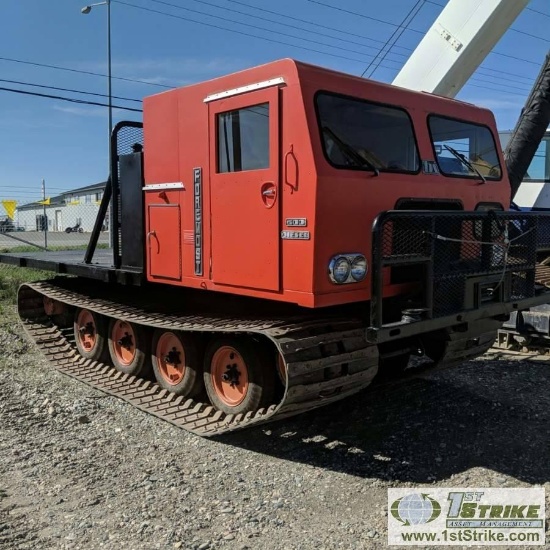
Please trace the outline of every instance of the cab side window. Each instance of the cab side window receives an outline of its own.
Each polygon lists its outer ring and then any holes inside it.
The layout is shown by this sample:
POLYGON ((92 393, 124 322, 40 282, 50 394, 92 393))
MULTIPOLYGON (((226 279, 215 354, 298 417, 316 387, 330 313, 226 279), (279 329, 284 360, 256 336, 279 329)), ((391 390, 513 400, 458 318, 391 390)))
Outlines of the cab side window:
POLYGON ((217 115, 217 172, 222 173, 264 169, 269 168, 270 163, 269 154, 269 103, 264 103, 241 109, 226 112, 217 115))

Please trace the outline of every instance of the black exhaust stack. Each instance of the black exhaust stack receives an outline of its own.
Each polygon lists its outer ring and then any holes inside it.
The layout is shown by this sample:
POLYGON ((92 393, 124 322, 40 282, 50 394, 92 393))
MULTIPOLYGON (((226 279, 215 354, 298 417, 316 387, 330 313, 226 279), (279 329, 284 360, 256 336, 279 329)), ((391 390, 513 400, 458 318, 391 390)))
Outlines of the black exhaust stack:
POLYGON ((504 152, 505 161, 510 181, 512 201, 516 194, 550 123, 550 52, 546 57, 545 61, 523 109, 504 152))

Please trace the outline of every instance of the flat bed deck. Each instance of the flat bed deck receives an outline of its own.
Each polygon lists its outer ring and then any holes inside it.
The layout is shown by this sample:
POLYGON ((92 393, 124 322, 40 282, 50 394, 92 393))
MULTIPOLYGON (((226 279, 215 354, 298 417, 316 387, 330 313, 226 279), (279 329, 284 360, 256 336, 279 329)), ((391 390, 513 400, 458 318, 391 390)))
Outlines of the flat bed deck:
POLYGON ((113 249, 96 249, 92 262, 88 264, 84 263, 85 250, 48 251, 5 253, 0 253, 0 263, 49 271, 57 273, 74 275, 106 282, 118 282, 124 284, 140 285, 143 281, 143 271, 138 268, 122 268, 118 269, 113 266, 113 249))

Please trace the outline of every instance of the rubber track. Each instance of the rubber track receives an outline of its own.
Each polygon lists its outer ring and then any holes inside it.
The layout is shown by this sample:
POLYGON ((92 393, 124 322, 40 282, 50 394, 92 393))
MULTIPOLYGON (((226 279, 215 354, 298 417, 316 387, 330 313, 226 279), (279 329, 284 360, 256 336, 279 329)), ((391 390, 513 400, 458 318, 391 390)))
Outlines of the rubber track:
POLYGON ((305 412, 356 393, 370 384, 378 370, 378 347, 367 343, 361 320, 314 319, 310 317, 279 320, 260 318, 256 319, 174 314, 157 311, 144 297, 132 295, 132 303, 121 303, 111 287, 94 286, 93 295, 86 293, 87 284, 79 283, 78 279, 63 278, 51 281, 26 284, 19 289, 18 308, 25 330, 57 370, 108 394, 118 397, 147 412, 195 434, 208 437, 305 412), (148 327, 207 333, 263 335, 272 341, 284 358, 287 372, 287 386, 282 400, 258 411, 236 415, 226 414, 205 403, 175 395, 159 387, 156 383, 121 373, 109 365, 82 358, 72 343, 72 330, 59 328, 44 312, 43 303, 44 295, 73 307, 86 308, 108 317, 122 319, 148 327))

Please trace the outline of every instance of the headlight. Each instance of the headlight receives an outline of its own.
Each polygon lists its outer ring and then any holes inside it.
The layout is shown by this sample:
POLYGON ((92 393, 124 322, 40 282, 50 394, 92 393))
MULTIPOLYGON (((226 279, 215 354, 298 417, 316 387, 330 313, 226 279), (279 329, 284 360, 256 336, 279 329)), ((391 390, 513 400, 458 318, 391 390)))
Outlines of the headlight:
POLYGON ((361 255, 357 255, 353 260, 351 264, 351 275, 354 280, 358 282, 362 281, 365 277, 367 273, 367 262, 365 257, 361 255))
POLYGON ((346 282, 350 275, 351 270, 351 266, 349 261, 345 256, 340 256, 332 259, 330 264, 329 269, 330 274, 333 281, 338 284, 342 284, 346 282))
POLYGON ((346 253, 334 256, 330 261, 329 266, 329 277, 332 282, 336 284, 347 284, 362 281, 366 276, 368 269, 368 264, 364 255, 353 253, 346 253))

